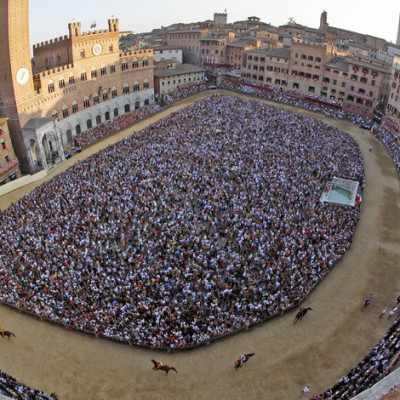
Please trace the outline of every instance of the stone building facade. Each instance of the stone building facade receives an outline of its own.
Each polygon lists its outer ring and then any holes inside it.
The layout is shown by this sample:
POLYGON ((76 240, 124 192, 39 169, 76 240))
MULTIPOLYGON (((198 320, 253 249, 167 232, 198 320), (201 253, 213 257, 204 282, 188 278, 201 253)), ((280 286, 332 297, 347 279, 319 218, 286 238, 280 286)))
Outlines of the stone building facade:
POLYGON ((143 50, 121 53, 119 49, 119 19, 109 19, 108 29, 89 32, 81 32, 81 23, 77 22, 68 25, 69 35, 35 45, 33 49, 34 55, 32 65, 30 58, 28 19, 29 13, 29 0, 0 2, 0 34, 4 39, 0 44, 1 54, 7 55, 0 60, 0 90, 4 103, 3 114, 10 118, 9 127, 15 150, 24 172, 36 172, 30 161, 35 154, 45 154, 45 160, 40 160, 44 168, 49 155, 43 147, 43 141, 37 138, 38 151, 33 147, 26 148, 23 136, 23 127, 33 118, 48 118, 57 119, 58 124, 54 125, 58 132, 49 132, 48 137, 51 143, 52 153, 58 154, 57 146, 72 147, 74 135, 112 118, 154 101, 153 68, 153 50, 143 50))

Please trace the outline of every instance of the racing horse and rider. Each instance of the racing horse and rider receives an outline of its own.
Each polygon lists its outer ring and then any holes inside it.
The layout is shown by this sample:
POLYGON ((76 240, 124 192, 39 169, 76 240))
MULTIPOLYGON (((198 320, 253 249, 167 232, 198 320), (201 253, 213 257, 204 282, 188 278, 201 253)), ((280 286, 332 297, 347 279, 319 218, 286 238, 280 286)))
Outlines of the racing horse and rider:
POLYGON ((235 370, 242 367, 244 363, 248 361, 250 357, 251 357, 256 353, 249 353, 247 354, 243 354, 239 356, 239 357, 236 361, 234 366, 235 370))
POLYGON ((300 309, 298 310, 294 319, 294 323, 295 323, 302 319, 306 315, 308 311, 312 310, 311 306, 306 308, 300 307, 300 309))
POLYGON ((158 371, 164 371, 166 374, 167 375, 170 370, 174 370, 177 374, 178 372, 174 367, 163 364, 162 363, 162 362, 152 359, 151 361, 153 362, 154 366, 153 365, 153 370, 158 371))

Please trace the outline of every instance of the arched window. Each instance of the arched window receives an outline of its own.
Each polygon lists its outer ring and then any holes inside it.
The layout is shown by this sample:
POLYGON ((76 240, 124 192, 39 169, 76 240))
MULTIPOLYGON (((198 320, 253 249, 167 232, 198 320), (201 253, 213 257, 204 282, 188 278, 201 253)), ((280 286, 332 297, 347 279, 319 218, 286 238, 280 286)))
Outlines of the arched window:
POLYGON ((110 112, 108 111, 106 111, 105 115, 105 119, 106 121, 110 120, 110 112))
POLYGON ((115 65, 116 64, 112 63, 110 65, 110 73, 115 73, 115 65))
POLYGON ((145 105, 149 105, 149 99, 145 99, 144 104, 145 105))
POLYGON ((80 124, 77 124, 75 130, 76 128, 76 134, 80 134, 81 132, 81 128, 80 124))
POLYGON ((128 94, 129 92, 129 86, 126 82, 123 86, 123 94, 128 94))
POLYGON ((144 89, 148 89, 149 87, 149 83, 147 79, 145 81, 144 79, 143 87, 144 89))
POLYGON ((126 104, 124 108, 125 112, 126 113, 130 112, 130 105, 128 104, 126 104))
POLYGON ((57 110, 54 109, 52 112, 52 117, 54 118, 58 118, 58 114, 57 110))
POLYGON ((90 106, 90 102, 88 97, 87 96, 84 98, 84 102, 83 103, 85 108, 88 108, 90 106))
POLYGON ((62 76, 59 80, 59 88, 61 89, 65 87, 65 82, 63 77, 62 76))
POLYGON ((48 91, 49 93, 53 93, 55 89, 54 86, 54 84, 52 80, 49 80, 48 83, 48 91))
POLYGON ((93 96, 94 104, 98 104, 99 102, 99 96, 96 92, 93 96))
POLYGON ((89 117, 89 120, 88 118, 86 122, 87 124, 87 129, 93 128, 92 127, 92 121, 89 117))
POLYGON ((68 116, 69 114, 68 107, 67 105, 63 105, 63 112, 62 110, 63 114, 63 118, 69 117, 68 116))
POLYGON ((114 108, 113 114, 114 112, 114 117, 117 117, 119 115, 118 110, 118 108, 114 108))
POLYGON ((71 73, 70 72, 69 79, 69 84, 75 84, 74 75, 71 73))
POLYGON ((137 59, 133 59, 132 63, 132 67, 133 69, 137 69, 138 67, 138 61, 137 59))
POLYGON ((143 67, 149 66, 148 65, 148 61, 147 57, 144 57, 142 63, 143 61, 143 67))
POLYGON ((108 100, 108 94, 107 90, 103 90, 103 95, 102 93, 103 99, 103 101, 108 100))
POLYGON ((106 67, 103 63, 103 65, 102 65, 100 70, 101 76, 103 76, 107 74, 106 67))
POLYGON ((122 71, 124 71, 128 69, 128 64, 126 60, 123 60, 122 63, 122 71))
POLYGON ((96 125, 102 124, 101 123, 101 117, 102 116, 98 115, 96 117, 96 125))
POLYGON ((140 107, 140 103, 138 99, 135 103, 135 109, 141 108, 140 107))
POLYGON ((117 96, 117 90, 114 86, 112 89, 112 98, 118 97, 117 96))
POLYGON ((133 87, 134 92, 135 92, 139 91, 140 87, 139 88, 139 83, 136 81, 135 80, 133 87))
POLYGON ((72 106, 72 112, 74 113, 78 112, 78 105, 77 101, 73 101, 72 106))
POLYGON ((97 78, 97 72, 96 67, 93 66, 91 70, 91 79, 97 78))
POLYGON ((83 70, 81 73, 81 81, 85 81, 87 80, 87 76, 86 71, 83 70))

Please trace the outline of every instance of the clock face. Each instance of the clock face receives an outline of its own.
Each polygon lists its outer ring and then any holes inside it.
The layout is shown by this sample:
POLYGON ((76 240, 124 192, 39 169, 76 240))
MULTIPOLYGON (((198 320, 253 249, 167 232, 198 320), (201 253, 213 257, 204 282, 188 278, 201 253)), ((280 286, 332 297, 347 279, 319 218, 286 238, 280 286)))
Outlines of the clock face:
POLYGON ((98 43, 94 45, 92 49, 93 54, 96 56, 100 55, 102 52, 102 45, 98 43))
POLYGON ((22 85, 23 85, 28 82, 29 76, 29 72, 27 68, 21 68, 17 71, 16 78, 17 82, 22 85))

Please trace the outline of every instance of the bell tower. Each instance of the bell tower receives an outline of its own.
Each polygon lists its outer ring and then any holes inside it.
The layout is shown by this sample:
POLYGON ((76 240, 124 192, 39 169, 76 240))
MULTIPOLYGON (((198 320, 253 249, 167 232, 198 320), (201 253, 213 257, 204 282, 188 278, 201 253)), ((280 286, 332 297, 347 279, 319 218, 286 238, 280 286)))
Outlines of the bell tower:
POLYGON ((1 39, 0 44, 0 92, 3 102, 3 106, 0 110, 0 114, 9 118, 9 129, 15 151, 17 156, 23 167, 26 161, 25 149, 23 141, 21 128, 29 120, 28 116, 21 112, 24 104, 35 95, 32 72, 30 52, 29 29, 29 0, 0 0, 0 35, 1 39))

